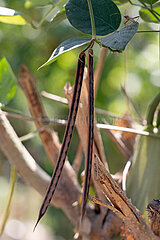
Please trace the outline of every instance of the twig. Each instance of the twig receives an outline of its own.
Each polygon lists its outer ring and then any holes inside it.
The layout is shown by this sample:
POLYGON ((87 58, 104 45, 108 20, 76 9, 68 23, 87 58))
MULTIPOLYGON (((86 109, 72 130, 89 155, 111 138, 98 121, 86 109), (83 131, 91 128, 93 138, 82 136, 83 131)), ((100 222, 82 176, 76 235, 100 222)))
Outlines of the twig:
POLYGON ((94 169, 94 173, 95 179, 97 182, 101 190, 104 194, 110 201, 113 206, 117 209, 117 211, 121 212, 120 216, 129 230, 130 230, 136 240, 140 240, 144 239, 149 240, 158 240, 158 239, 148 227, 138 211, 131 203, 127 198, 124 193, 116 183, 111 176, 102 163, 99 159, 97 155, 95 155, 94 169))
POLYGON ((160 22, 160 20, 157 16, 155 12, 146 5, 143 1, 139 0, 138 0, 144 7, 146 9, 155 17, 158 22, 160 22))
POLYGON ((2 110, 4 115, 7 117, 12 118, 13 118, 26 121, 37 121, 43 123, 51 123, 49 122, 53 121, 55 120, 51 120, 47 118, 46 119, 42 118, 39 118, 31 117, 23 115, 12 113, 7 112, 2 110))
POLYGON ((106 203, 101 201, 102 200, 98 200, 98 199, 94 197, 89 195, 89 200, 94 202, 95 203, 105 207, 111 210, 115 213, 116 213, 116 215, 122 218, 123 218, 123 214, 113 206, 110 205, 106 203))
MULTIPOLYGON (((125 145, 120 138, 118 138, 113 134, 112 130, 106 129, 105 130, 106 132, 111 139, 115 144, 117 147, 127 160, 129 160, 129 158, 130 158, 132 154, 131 152, 125 145)), ((107 124, 108 124, 107 122, 103 120, 104 123, 107 124)))
MULTIPOLYGON (((99 129, 116 130, 116 131, 129 132, 136 134, 147 136, 156 137, 156 138, 160 138, 160 135, 156 134, 153 134, 149 132, 135 129, 131 128, 127 128, 123 127, 115 126, 107 124, 103 124, 97 123, 96 125, 99 129)), ((57 124, 64 125, 68 122, 66 120, 62 119, 56 119, 58 120, 51 119, 45 118, 47 119, 41 118, 36 118, 22 115, 16 114, 16 115, 11 113, 5 112, 3 110, 4 115, 12 118, 21 119, 19 120, 34 121, 44 123, 52 123, 57 124)), ((44 124, 45 128, 47 127, 44 124)), ((123 118, 121 119, 125 119, 127 118, 123 118)), ((41 133, 41 128, 40 131, 41 133)), ((37 132, 39 132, 38 130, 37 132)), ((85 122, 84 123, 85 125, 85 122)))
POLYGON ((101 75, 105 61, 106 54, 107 50, 106 48, 102 48, 99 59, 94 72, 94 83, 95 95, 95 97, 98 89, 99 82, 101 77, 101 75))
POLYGON ((41 94, 42 96, 47 98, 61 103, 69 105, 68 104, 68 100, 65 98, 58 96, 54 94, 49 93, 45 91, 42 91, 41 94))
MULTIPOLYGON (((19 139, 14 130, 10 124, 7 118, 0 111, 0 147, 3 152, 6 156, 10 162, 16 169, 18 173, 23 179, 27 183, 39 192, 43 196, 44 196, 48 185, 50 180, 50 178, 48 174, 42 170, 19 140, 19 139)), ((66 174, 64 182, 61 182, 60 188, 56 192, 56 196, 52 199, 51 203, 55 206, 61 208, 66 214, 74 225, 78 224, 79 211, 78 206, 73 208, 72 203, 79 199, 80 193, 80 188, 73 170, 68 163, 65 167, 65 172, 69 172, 66 174), (72 179, 68 182, 68 176, 72 179)))
POLYGON ((132 100, 128 95, 125 88, 122 86, 121 88, 128 101, 129 102, 130 102, 133 108, 137 114, 139 118, 139 121, 143 124, 144 124, 144 120, 141 115, 135 104, 132 100))
POLYGON ((45 131, 43 130, 49 126, 43 126, 43 127, 38 130, 39 131, 36 130, 27 134, 23 136, 19 137, 19 140, 22 142, 26 141, 34 137, 39 133, 43 131, 45 131))
POLYGON ((98 122, 97 127, 101 129, 106 129, 119 131, 131 133, 142 135, 147 136, 158 138, 160 138, 160 135, 156 134, 153 134, 147 131, 139 130, 136 129, 123 127, 110 125, 106 124, 99 124, 98 122))
POLYGON ((141 30, 139 31, 135 32, 137 33, 159 33, 160 31, 160 30, 141 30))
MULTIPOLYGON (((68 105, 68 101, 67 99, 54 94, 49 93, 45 91, 42 91, 41 94, 42 96, 54 101, 68 105)), ((126 116, 118 116, 111 112, 107 111, 103 109, 97 108, 95 108, 95 113, 102 115, 108 116, 113 118, 126 119, 128 120, 129 119, 124 117, 126 116)), ((135 119, 133 120, 137 121, 139 120, 135 119)), ((81 102, 80 105, 82 108, 81 102)))
POLYGON ((3 218, 2 219, 2 223, 0 227, 0 237, 3 233, 3 231, 5 227, 6 222, 8 218, 10 211, 10 207, 14 191, 14 189, 17 177, 16 170, 12 165, 11 169, 10 184, 10 190, 7 201, 6 206, 4 212, 3 218))

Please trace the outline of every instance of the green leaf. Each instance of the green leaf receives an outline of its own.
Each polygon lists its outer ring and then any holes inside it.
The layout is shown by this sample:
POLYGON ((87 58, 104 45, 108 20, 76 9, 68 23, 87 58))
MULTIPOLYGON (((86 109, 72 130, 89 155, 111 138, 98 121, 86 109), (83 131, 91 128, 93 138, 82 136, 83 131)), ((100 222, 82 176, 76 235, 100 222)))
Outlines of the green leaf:
POLYGON ((128 2, 128 0, 114 0, 114 2, 116 5, 120 5, 128 2))
MULTIPOLYGON (((139 14, 142 19, 147 22, 160 23, 160 21, 157 20, 155 16, 153 16, 153 14, 149 11, 146 9, 140 9, 139 14)), ((160 6, 153 8, 154 13, 160 20, 160 6)))
MULTIPOLYGON (((115 4, 110 0, 92 0, 92 5, 94 16, 96 31, 96 35, 100 35, 103 36, 108 34, 114 31, 119 27, 121 20, 121 15, 119 10, 115 4)), ((88 34, 92 35, 92 29, 91 24, 90 15, 88 7, 87 0, 69 0, 69 1, 66 5, 65 10, 66 8, 66 14, 69 21, 73 26, 82 32, 88 34)))
POLYGON ((21 25, 25 25, 26 23, 25 19, 21 16, 19 15, 21 14, 12 9, 1 7, 0 8, 0 22, 11 24, 21 25))
POLYGON ((52 1, 50 0, 36 0, 32 1, 32 0, 31 1, 29 0, 27 1, 25 1, 24 5, 26 9, 27 9, 37 6, 45 6, 52 3, 52 1))
POLYGON ((150 5, 152 5, 156 2, 160 0, 141 0, 141 1, 150 5))
POLYGON ((63 8, 58 12, 57 13, 51 20, 52 26, 57 24, 65 19, 66 19, 65 8, 63 8))
POLYGON ((2 58, 0 61, 0 103, 6 105, 7 105, 10 100, 14 97, 16 90, 16 78, 9 64, 5 58, 2 58))
POLYGON ((120 50, 124 50, 129 41, 130 41, 137 31, 139 24, 138 22, 134 22, 134 23, 128 25, 122 28, 118 31, 115 32, 100 39, 100 41, 104 47, 108 47, 112 49, 120 50))
POLYGON ((73 38, 65 41, 58 46, 53 52, 51 56, 46 63, 43 64, 39 69, 45 66, 50 64, 56 60, 57 60, 58 57, 66 52, 70 51, 83 45, 90 42, 91 40, 91 38, 87 37, 80 37, 78 38, 73 38))
POLYGON ((60 8, 64 7, 64 5, 69 1, 67 0, 59 0, 55 2, 54 0, 55 6, 56 6, 60 8))

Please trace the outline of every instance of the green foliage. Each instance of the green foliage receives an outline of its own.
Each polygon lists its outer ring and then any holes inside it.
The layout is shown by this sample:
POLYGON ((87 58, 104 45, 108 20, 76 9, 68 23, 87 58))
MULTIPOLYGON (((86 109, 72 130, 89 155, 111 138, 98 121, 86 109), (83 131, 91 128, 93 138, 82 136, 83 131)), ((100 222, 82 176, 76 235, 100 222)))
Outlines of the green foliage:
POLYGON ((124 4, 128 2, 128 0, 114 0, 114 3, 118 5, 124 4))
POLYGON ((57 14, 53 17, 51 21, 53 27, 53 23, 55 25, 64 20, 65 18, 66 20, 65 8, 62 8, 61 10, 57 12, 57 14))
POLYGON ((87 37, 82 37, 78 38, 75 38, 67 40, 59 45, 54 51, 51 56, 46 63, 41 66, 40 68, 44 66, 48 65, 56 60, 57 60, 57 58, 61 55, 65 53, 81 46, 85 44, 90 42, 91 40, 91 38, 87 37))
POLYGON ((0 103, 5 105, 9 103, 10 100, 14 97, 16 90, 16 78, 9 64, 5 58, 2 58, 0 61, 0 103))
MULTIPOLYGON (((121 20, 121 16, 119 11, 115 4, 109 0, 100 2, 92 1, 92 5, 94 14, 94 17, 89 10, 87 1, 81 0, 83 1, 74 1, 70 0, 67 4, 65 8, 67 17, 73 26, 85 33, 91 34, 94 26, 91 20, 93 16, 95 24, 95 32, 99 35, 105 35, 111 32, 119 26, 121 20), (101 12, 101 18, 98 17, 101 12), (109 9, 107 4, 111 7, 109 9)), ((112 49, 120 50, 124 50, 128 42, 129 42, 136 32, 139 24, 135 22, 117 31, 112 34, 100 39, 100 44, 104 46, 104 47, 108 47, 112 49)), ((92 39, 88 38, 83 37, 85 38, 70 39, 64 42, 57 47, 54 51, 51 56, 46 63, 41 66, 40 68, 49 64, 56 60, 60 55, 75 48, 79 47, 87 43, 92 39)))
POLYGON ((100 39, 100 43, 101 42, 103 46, 108 47, 112 49, 120 50, 124 50, 129 41, 131 40, 137 31, 139 24, 136 22, 135 22, 131 24, 126 26, 125 27, 120 29, 120 30, 113 33, 107 36, 100 39))
MULTIPOLYGON (((100 1, 93 0, 92 3, 94 18, 96 30, 96 35, 101 35, 103 36, 108 34, 114 31, 119 27, 121 20, 121 15, 118 8, 117 7, 111 0, 104 0, 106 1, 98 0, 100 1)), ((73 26, 84 33, 92 35, 92 30, 90 16, 87 1, 81 0, 69 0, 65 7, 66 11, 66 14, 68 19, 73 26)))
POLYGON ((159 1, 160 0, 142 0, 142 2, 146 3, 150 5, 151 5, 159 1))
POLYGON ((141 18, 145 21, 147 22, 160 23, 160 20, 157 19, 160 19, 160 6, 158 4, 154 6, 152 10, 153 11, 150 11, 146 9, 140 9, 139 13, 141 18), (153 14, 154 12, 154 16, 153 14))
POLYGON ((0 8, 0 22, 11 24, 21 25, 25 25, 26 23, 25 19, 20 15, 21 14, 12 9, 1 7, 0 8))

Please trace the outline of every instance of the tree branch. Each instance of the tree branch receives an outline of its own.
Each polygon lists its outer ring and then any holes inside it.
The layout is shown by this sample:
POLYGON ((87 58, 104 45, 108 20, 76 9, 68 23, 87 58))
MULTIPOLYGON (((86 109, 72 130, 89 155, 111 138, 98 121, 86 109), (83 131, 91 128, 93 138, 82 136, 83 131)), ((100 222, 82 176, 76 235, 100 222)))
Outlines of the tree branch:
MULTIPOLYGON (((15 167, 17 171, 24 181, 35 189, 44 197, 46 190, 49 183, 50 179, 49 175, 44 172, 35 161, 20 141, 14 130, 10 124, 7 118, 4 116, 2 111, 0 109, 0 147, 3 152, 7 157, 11 164, 15 167)), ((75 180, 74 175, 70 177, 73 178, 72 189, 73 193, 70 197, 70 199, 66 193, 66 189, 65 186, 61 185, 61 188, 57 189, 55 196, 52 200, 52 204, 57 207, 61 208, 67 215, 74 225, 78 222, 79 212, 78 207, 73 207, 72 205, 77 199, 80 195, 80 191, 78 185, 74 184, 75 180)), ((69 171, 68 164, 66 166, 66 171, 69 171)))
POLYGON ((97 182, 100 188, 106 197, 109 199, 114 211, 123 221, 125 225, 133 235, 136 240, 143 240, 141 239, 150 240, 158 240, 158 239, 149 228, 146 224, 144 220, 139 212, 126 197, 124 192, 120 188, 113 179, 102 163, 99 159, 97 155, 95 155, 94 170, 94 175, 97 182))

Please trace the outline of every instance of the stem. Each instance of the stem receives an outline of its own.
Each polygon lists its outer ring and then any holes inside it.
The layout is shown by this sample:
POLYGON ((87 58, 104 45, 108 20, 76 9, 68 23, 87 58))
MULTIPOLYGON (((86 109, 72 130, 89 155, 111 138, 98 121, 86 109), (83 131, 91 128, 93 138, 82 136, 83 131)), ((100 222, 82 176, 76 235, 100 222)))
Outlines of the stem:
POLYGON ((160 30, 144 30, 140 31, 135 32, 137 33, 159 33, 160 31, 160 30))
POLYGON ((140 0, 137 0, 152 14, 155 18, 156 18, 159 23, 160 21, 160 20, 153 11, 154 10, 152 10, 149 8, 148 7, 145 3, 140 0))
POLYGON ((36 29, 39 29, 42 25, 43 23, 52 11, 54 9, 55 5, 53 4, 52 6, 43 17, 37 26, 35 25, 31 22, 31 26, 36 29))
POLYGON ((138 4, 132 3, 132 1, 130 0, 128 0, 131 5, 136 6, 143 8, 144 7, 138 4))
POLYGON ((16 180, 16 171, 14 167, 12 165, 11 169, 11 173, 10 184, 10 191, 8 197, 7 203, 4 213, 1 226, 0 227, 0 237, 3 233, 3 231, 9 215, 10 207, 13 194, 16 180))
POLYGON ((95 23, 94 18, 93 10, 91 0, 87 0, 89 9, 90 16, 92 29, 92 38, 95 39, 96 35, 95 23))
POLYGON ((97 126, 97 127, 101 129, 113 130, 125 132, 136 134, 142 135, 144 136, 148 136, 156 138, 160 138, 160 135, 159 134, 149 133, 151 132, 144 130, 146 131, 136 129, 123 127, 117 126, 106 124, 101 124, 99 123, 95 125, 97 126))

